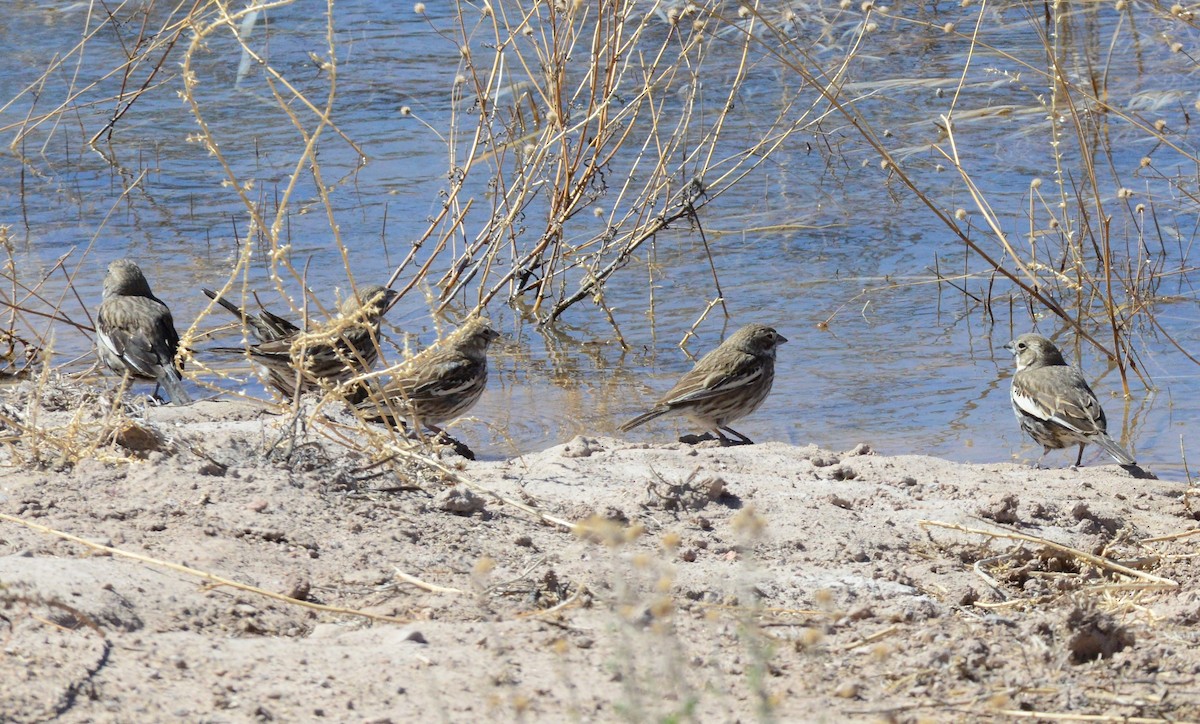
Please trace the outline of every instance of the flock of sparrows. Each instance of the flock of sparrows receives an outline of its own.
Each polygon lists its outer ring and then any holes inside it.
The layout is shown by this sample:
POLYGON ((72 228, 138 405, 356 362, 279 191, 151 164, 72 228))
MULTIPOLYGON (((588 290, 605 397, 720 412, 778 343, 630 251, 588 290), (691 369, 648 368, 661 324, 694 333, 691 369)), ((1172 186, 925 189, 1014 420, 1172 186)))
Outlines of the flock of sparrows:
MULTIPOLYGON (((241 320, 258 342, 248 347, 218 347, 214 352, 248 354, 264 381, 285 397, 344 384, 368 370, 377 359, 379 324, 397 293, 378 285, 370 285, 343 301, 338 318, 305 331, 290 321, 264 310, 252 315, 208 290, 204 293, 241 320)), ((441 424, 462 415, 478 401, 487 383, 487 347, 499 336, 484 319, 474 316, 443 340, 389 370, 390 380, 383 385, 355 384, 346 396, 365 419, 385 422, 395 427, 422 426, 439 433, 441 424)), ((651 409, 620 426, 625 432, 663 415, 681 413, 728 444, 727 432, 744 444, 752 441, 728 426, 755 411, 767 397, 773 384, 776 350, 787 339, 769 326, 748 323, 699 360, 651 409)), ((1011 404, 1023 430, 1048 451, 1079 445, 1078 466, 1086 443, 1095 443, 1123 465, 1135 465, 1134 458, 1107 435, 1105 416, 1098 400, 1079 370, 1067 364, 1054 344, 1043 336, 1025 333, 1005 346, 1015 355, 1017 370, 1012 379, 1011 404)), ((116 374, 156 381, 176 405, 191 402, 182 384, 177 354, 179 339, 168 307, 154 295, 138 265, 124 258, 109 265, 97 319, 96 350, 103 365, 116 374)))

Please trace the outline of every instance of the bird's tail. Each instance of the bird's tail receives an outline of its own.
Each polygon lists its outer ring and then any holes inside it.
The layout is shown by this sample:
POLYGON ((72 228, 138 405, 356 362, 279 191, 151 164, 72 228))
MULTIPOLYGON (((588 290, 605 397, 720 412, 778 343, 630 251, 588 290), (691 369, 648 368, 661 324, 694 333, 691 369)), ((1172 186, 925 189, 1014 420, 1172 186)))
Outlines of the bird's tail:
POLYGON ((202 292, 211 299, 216 302, 240 320, 247 316, 242 309, 221 297, 214 291, 203 287, 202 292))
POLYGON ((190 404, 192 400, 184 388, 182 382, 179 372, 172 367, 165 367, 158 376, 156 381, 166 390, 170 398, 172 404, 179 405, 185 405, 190 404))
POLYGON ((627 432, 647 422, 663 415, 671 410, 667 407, 663 407, 653 409, 630 420, 620 426, 619 430, 623 432, 627 432))
POLYGON ((1122 465, 1136 465, 1135 458, 1106 434, 1102 433, 1097 435, 1093 438, 1093 442, 1102 448, 1122 465))

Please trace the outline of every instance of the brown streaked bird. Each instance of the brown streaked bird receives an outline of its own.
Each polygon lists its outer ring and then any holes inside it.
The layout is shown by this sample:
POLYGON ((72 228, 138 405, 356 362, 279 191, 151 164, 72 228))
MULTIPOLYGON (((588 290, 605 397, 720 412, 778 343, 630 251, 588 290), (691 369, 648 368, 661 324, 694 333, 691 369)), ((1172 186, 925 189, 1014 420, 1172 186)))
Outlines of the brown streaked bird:
MULTIPOLYGON (((366 371, 378 357, 377 337, 382 316, 398 293, 379 285, 359 287, 358 294, 347 297, 340 306, 338 317, 304 332, 293 333, 246 347, 216 347, 208 351, 230 354, 248 354, 263 380, 287 399, 305 392, 343 383, 366 371)), ((261 332, 273 335, 278 331, 268 326, 261 332)), ((251 328, 256 338, 260 332, 252 323, 251 328)), ((237 309, 240 317, 245 311, 237 309)))
POLYGON ((499 337, 485 318, 473 317, 444 339, 394 367, 389 381, 356 405, 366 420, 385 422, 399 428, 398 420, 408 420, 440 434, 441 424, 464 414, 478 401, 486 386, 488 375, 487 351, 490 344, 499 337))
POLYGON ((1135 459, 1107 434, 1105 415, 1097 398, 1079 370, 1067 364, 1058 348, 1048 338, 1032 333, 1019 336, 1004 346, 1015 356, 1017 370, 1012 379, 1010 395, 1012 407, 1022 429, 1045 449, 1037 464, 1052 450, 1078 444, 1079 450, 1075 466, 1080 466, 1085 445, 1091 443, 1100 447, 1122 465, 1136 465, 1135 459))
POLYGON ((217 292, 203 287, 202 292, 240 320, 249 328, 253 336, 259 343, 275 341, 298 334, 302 331, 294 323, 267 310, 260 305, 260 310, 257 314, 251 315, 241 308, 219 296, 217 292))
POLYGON ((181 405, 190 403, 191 399, 183 387, 176 355, 180 343, 169 308, 153 294, 145 277, 137 264, 127 259, 118 259, 109 265, 103 284, 103 298, 98 310, 96 329, 96 344, 98 355, 103 365, 115 374, 156 381, 155 396, 160 387, 166 390, 173 404, 181 405))
POLYGON ((703 356, 688 373, 647 412, 621 425, 620 431, 628 431, 660 416, 670 413, 684 414, 707 430, 716 434, 723 444, 731 444, 724 432, 737 436, 739 444, 751 444, 749 438, 730 428, 730 424, 754 412, 766 398, 772 388, 777 347, 788 340, 772 328, 759 324, 748 324, 738 330, 715 349, 703 356))

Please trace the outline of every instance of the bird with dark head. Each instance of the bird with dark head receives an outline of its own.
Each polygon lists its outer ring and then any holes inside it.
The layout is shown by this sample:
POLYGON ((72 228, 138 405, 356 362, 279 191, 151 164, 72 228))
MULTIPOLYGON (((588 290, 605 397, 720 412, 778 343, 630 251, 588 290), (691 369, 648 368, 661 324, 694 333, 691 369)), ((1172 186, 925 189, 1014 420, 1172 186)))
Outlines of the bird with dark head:
MULTIPOLYGON (((250 324, 251 329, 260 342, 248 347, 216 347, 209 351, 230 354, 247 354, 259 373, 270 386, 288 399, 299 393, 333 387, 364 373, 373 365, 378 357, 377 338, 382 317, 398 293, 380 285, 367 285, 359 288, 357 293, 347 297, 339 307, 339 316, 327 322, 314 325, 307 331, 288 332, 287 327, 276 322, 250 324)), ((231 303, 239 317, 247 318, 245 312, 231 303)))
POLYGON ((441 432, 440 425, 463 415, 478 401, 486 387, 488 376, 487 350, 491 343, 500 336, 482 317, 473 317, 444 339, 392 368, 390 380, 356 405, 364 418, 373 421, 382 421, 399 428, 405 420, 423 426, 437 433, 441 432))
POLYGON ((1058 348, 1048 338, 1031 333, 1019 336, 1004 346, 1015 356, 1017 370, 1012 379, 1010 394, 1012 407, 1022 429, 1044 448, 1042 458, 1050 451, 1078 444, 1079 451, 1075 465, 1080 466, 1085 445, 1091 443, 1100 447, 1122 465, 1136 465, 1134 458, 1107 434, 1105 415, 1097 398, 1079 370, 1067 364, 1058 348))
POLYGON ((167 306, 153 294, 145 277, 137 264, 127 259, 118 259, 109 265, 103 284, 103 297, 97 313, 96 344, 98 355, 103 365, 113 373, 156 382, 155 395, 160 387, 165 389, 173 404, 181 405, 190 403, 191 399, 182 385, 181 366, 176 360, 180 338, 173 324, 173 318, 167 306))
POLYGON ((777 347, 788 340, 771 327, 759 324, 748 324, 738 330, 721 344, 701 358, 687 374, 648 411, 621 425, 620 430, 628 431, 658 417, 671 413, 684 414, 708 431, 714 432, 724 445, 732 443, 725 432, 738 437, 737 443, 748 444, 753 441, 728 426, 734 422, 754 412, 768 396, 773 384, 777 347))

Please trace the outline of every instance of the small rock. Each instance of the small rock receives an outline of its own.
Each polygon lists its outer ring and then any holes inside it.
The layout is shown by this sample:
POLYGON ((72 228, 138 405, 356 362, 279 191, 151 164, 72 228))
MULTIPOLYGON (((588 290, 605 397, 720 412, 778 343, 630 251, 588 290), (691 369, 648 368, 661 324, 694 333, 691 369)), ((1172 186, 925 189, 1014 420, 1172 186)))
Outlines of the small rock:
POLYGON ((976 510, 980 516, 1002 524, 1016 524, 1020 522, 1017 512, 1019 504, 1019 498, 1014 494, 1009 494, 993 496, 986 505, 976 510))
POLYGON ((871 619, 875 617, 874 609, 869 604, 861 604, 847 611, 844 617, 843 621, 859 621, 871 619))
POLYGON ((842 464, 832 468, 829 473, 829 477, 834 480, 838 481, 853 480, 857 478, 857 473, 852 467, 842 464))
POLYGON ((484 510, 486 506, 485 500, 464 485, 458 485, 444 490, 435 497, 434 504, 440 510, 460 515, 470 515, 484 510))
POLYGON ((836 697, 847 699, 852 699, 857 697, 859 693, 860 687, 858 683, 854 681, 844 681, 837 686, 833 692, 836 697))
POLYGON ((613 506, 609 506, 600 514, 604 519, 616 522, 622 525, 628 525, 630 521, 629 517, 620 509, 613 506))
POLYGON ((201 476, 225 477, 229 467, 218 463, 214 461, 207 461, 196 470, 201 476))
POLYGON ((164 439, 155 429, 130 421, 117 430, 115 436, 115 442, 120 446, 134 453, 139 453, 144 456, 156 451, 161 451, 166 444, 164 439))
POLYGON ((585 458, 599 452, 603 452, 604 448, 594 439, 585 437, 580 434, 563 446, 562 457, 567 458, 585 458))
POLYGON ((835 494, 827 496, 826 501, 837 507, 847 510, 852 510, 854 506, 851 502, 835 494))
POLYGON ((299 575, 294 575, 285 581, 282 593, 290 598, 306 602, 311 591, 311 582, 306 578, 299 575))
POLYGON ((715 501, 722 497, 726 491, 726 483, 719 475, 710 475, 697 481, 696 486, 704 491, 709 501, 715 501))

